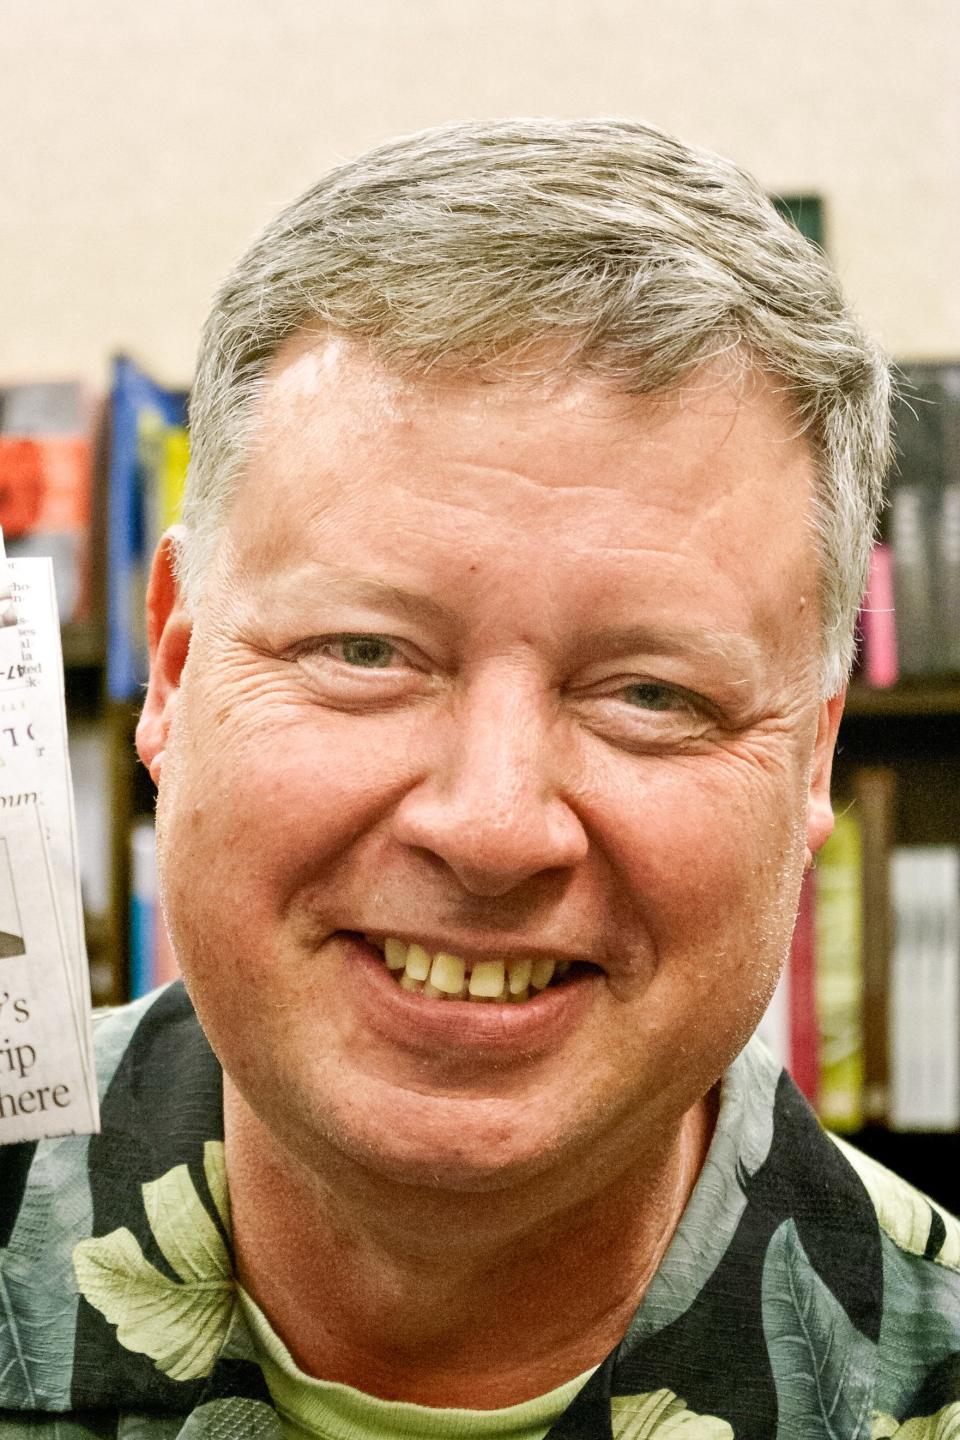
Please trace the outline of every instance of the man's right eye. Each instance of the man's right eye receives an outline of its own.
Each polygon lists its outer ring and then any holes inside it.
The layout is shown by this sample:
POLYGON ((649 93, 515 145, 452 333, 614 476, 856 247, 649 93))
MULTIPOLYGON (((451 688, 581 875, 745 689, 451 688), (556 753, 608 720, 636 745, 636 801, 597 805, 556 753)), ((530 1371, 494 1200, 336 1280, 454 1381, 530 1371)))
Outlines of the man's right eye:
POLYGON ((305 639, 288 651, 284 658, 299 665, 316 689, 335 696, 343 693, 371 695, 406 691, 413 682, 423 679, 429 672, 429 665, 413 647, 387 636, 367 632, 320 635, 305 639))

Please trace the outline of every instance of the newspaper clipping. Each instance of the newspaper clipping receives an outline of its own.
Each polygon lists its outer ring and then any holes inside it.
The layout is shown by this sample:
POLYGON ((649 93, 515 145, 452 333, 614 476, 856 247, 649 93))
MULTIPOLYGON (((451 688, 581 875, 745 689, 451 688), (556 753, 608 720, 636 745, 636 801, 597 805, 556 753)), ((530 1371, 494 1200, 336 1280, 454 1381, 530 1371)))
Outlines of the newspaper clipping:
POLYGON ((97 1133, 99 1122, 91 1042, 90 1003, 67 735, 57 606, 51 561, 43 559, 6 560, 0 532, 0 1145, 74 1133, 97 1133))

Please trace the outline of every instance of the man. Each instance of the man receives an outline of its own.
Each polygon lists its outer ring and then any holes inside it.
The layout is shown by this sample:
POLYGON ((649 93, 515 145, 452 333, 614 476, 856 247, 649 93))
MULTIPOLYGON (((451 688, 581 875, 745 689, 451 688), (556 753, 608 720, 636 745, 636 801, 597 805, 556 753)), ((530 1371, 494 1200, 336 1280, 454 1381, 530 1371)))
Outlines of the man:
POLYGON ((12 1432, 82 1435, 858 1436, 946 1432, 960 1405, 960 1229, 909 1188, 824 1135, 789 1081, 751 1038, 787 953, 802 875, 830 830, 830 767, 887 452, 887 378, 882 359, 851 317, 825 264, 733 166, 637 123, 469 123, 395 142, 333 173, 277 219, 221 289, 204 336, 192 407, 193 467, 182 529, 164 539, 149 586, 152 673, 137 744, 158 788, 158 832, 165 913, 187 982, 100 1023, 104 1135, 38 1147, 7 1224, 11 1332, 1 1386, 12 1432))

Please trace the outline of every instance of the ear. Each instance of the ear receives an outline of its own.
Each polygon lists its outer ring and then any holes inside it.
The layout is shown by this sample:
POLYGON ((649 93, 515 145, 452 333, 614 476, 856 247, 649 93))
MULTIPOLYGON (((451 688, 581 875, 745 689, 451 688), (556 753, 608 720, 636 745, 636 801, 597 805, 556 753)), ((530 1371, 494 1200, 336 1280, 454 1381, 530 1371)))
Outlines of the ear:
POLYGON ((155 784, 159 783, 167 741, 179 693, 181 678, 188 652, 192 630, 192 622, 181 602, 175 572, 175 556, 185 533, 183 526, 174 526, 164 534, 153 559, 146 601, 147 634, 149 653, 149 680, 145 701, 136 732, 137 749, 155 784))
POLYGON ((834 820, 830 791, 832 767, 838 730, 847 693, 845 688, 837 694, 820 703, 817 728, 807 801, 806 836, 807 841, 806 862, 807 869, 812 865, 814 856, 832 832, 834 820))

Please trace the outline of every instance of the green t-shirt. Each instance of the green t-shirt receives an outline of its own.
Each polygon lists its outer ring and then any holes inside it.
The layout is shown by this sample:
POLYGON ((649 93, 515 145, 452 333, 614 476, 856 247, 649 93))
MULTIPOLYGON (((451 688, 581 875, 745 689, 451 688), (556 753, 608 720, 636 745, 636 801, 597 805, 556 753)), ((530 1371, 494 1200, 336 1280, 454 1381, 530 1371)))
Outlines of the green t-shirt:
POLYGON ((241 1288, 240 1299, 255 1351, 273 1402, 282 1421, 285 1440, 542 1440, 555 1421, 562 1415, 593 1373, 594 1367, 542 1396, 513 1406, 491 1410, 428 1407, 372 1397, 347 1385, 315 1379, 301 1370, 254 1300, 241 1288))

